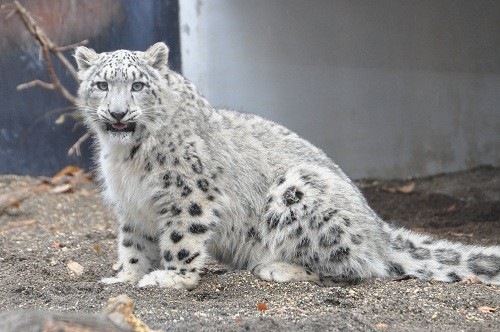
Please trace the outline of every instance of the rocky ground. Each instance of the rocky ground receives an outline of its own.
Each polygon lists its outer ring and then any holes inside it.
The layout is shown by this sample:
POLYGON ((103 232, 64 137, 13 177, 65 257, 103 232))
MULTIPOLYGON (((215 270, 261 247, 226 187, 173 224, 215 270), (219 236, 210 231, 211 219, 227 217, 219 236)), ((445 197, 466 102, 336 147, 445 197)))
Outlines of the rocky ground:
MULTIPOLYGON (((135 300, 135 314, 153 328, 174 331, 200 330, 209 331, 281 331, 285 330, 330 331, 370 330, 375 331, 500 331, 500 287, 476 284, 424 282, 413 279, 396 281, 370 280, 354 286, 324 288, 308 283, 281 284, 262 281, 245 271, 230 271, 224 266, 211 264, 201 285, 193 291, 165 289, 138 289, 128 285, 104 285, 98 282, 100 278, 114 274, 112 268, 116 258, 116 234, 114 218, 101 204, 97 187, 92 183, 79 184, 73 192, 55 193, 48 190, 34 194, 16 207, 10 208, 0 216, 0 311, 16 309, 37 309, 65 312, 93 313, 100 312, 110 297, 125 293, 135 300)), ((454 240, 483 245, 500 244, 500 168, 481 167, 469 171, 401 181, 363 180, 357 182, 376 211, 386 220, 415 230, 454 240)), ((0 179, 0 194, 39 184, 40 178, 4 175, 0 179)))

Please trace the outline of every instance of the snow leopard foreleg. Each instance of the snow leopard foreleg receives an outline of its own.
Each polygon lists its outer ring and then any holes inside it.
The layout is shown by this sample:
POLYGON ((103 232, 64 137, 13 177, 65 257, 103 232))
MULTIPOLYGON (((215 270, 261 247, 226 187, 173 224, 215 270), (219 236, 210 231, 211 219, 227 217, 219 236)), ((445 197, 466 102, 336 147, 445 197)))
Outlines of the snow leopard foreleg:
POLYGON ((153 271, 146 275, 139 281, 138 286, 141 287, 152 285, 157 285, 161 287, 166 287, 182 289, 193 289, 199 284, 207 255, 206 243, 217 218, 213 211, 197 202, 187 200, 183 206, 174 204, 158 212, 162 216, 159 218, 160 228, 159 244, 162 268, 158 270, 153 271))
POLYGON ((143 276, 149 272, 158 265, 159 257, 159 252, 157 242, 158 239, 154 236, 137 229, 137 225, 129 221, 126 221, 124 217, 119 217, 120 224, 118 240, 119 271, 115 277, 103 278, 101 282, 109 284, 121 282, 128 282, 135 283, 143 276))

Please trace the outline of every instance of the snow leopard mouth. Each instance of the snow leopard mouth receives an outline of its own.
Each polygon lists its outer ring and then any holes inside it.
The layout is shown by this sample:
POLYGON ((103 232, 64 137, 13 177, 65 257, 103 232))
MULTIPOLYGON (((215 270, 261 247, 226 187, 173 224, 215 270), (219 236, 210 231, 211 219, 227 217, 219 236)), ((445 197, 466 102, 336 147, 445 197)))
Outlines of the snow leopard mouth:
POLYGON ((136 123, 133 122, 129 123, 124 123, 118 122, 116 123, 106 123, 106 130, 110 132, 122 132, 126 133, 130 132, 134 132, 136 128, 136 123))

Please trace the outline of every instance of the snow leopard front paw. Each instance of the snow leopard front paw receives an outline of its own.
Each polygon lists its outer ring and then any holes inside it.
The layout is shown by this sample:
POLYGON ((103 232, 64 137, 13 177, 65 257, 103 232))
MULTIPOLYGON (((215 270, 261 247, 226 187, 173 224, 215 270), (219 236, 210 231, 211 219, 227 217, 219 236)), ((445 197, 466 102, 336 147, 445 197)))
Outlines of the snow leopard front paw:
POLYGON ((197 287, 199 283, 200 279, 199 274, 195 272, 191 272, 181 271, 180 272, 168 270, 156 270, 148 274, 141 278, 137 285, 138 287, 157 286, 164 288, 184 289, 191 290, 197 287))

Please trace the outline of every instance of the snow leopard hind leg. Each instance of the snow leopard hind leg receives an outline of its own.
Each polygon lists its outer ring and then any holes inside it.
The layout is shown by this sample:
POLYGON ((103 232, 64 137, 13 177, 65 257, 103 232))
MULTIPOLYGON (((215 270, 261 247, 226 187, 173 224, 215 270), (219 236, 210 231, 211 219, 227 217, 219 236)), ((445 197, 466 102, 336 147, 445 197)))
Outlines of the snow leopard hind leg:
POLYGON ((383 223, 369 207, 361 194, 352 182, 338 169, 305 164, 293 167, 277 178, 268 190, 266 203, 263 209, 260 231, 264 242, 272 254, 272 258, 254 268, 253 272, 262 279, 280 281, 314 281, 324 286, 356 283, 365 278, 388 275, 384 244, 383 223))
POLYGON ((500 246, 487 247, 468 245, 434 238, 402 228, 395 228, 381 220, 369 206, 363 196, 355 186, 341 171, 312 165, 300 165, 290 169, 277 179, 269 189, 261 223, 261 231, 264 244, 269 248, 272 257, 256 268, 256 274, 263 279, 279 281, 315 281, 321 285, 350 284, 372 277, 387 278, 410 276, 423 280, 436 280, 446 282, 455 282, 473 276, 486 284, 500 285, 500 246), (286 277, 291 275, 295 278, 286 277))

